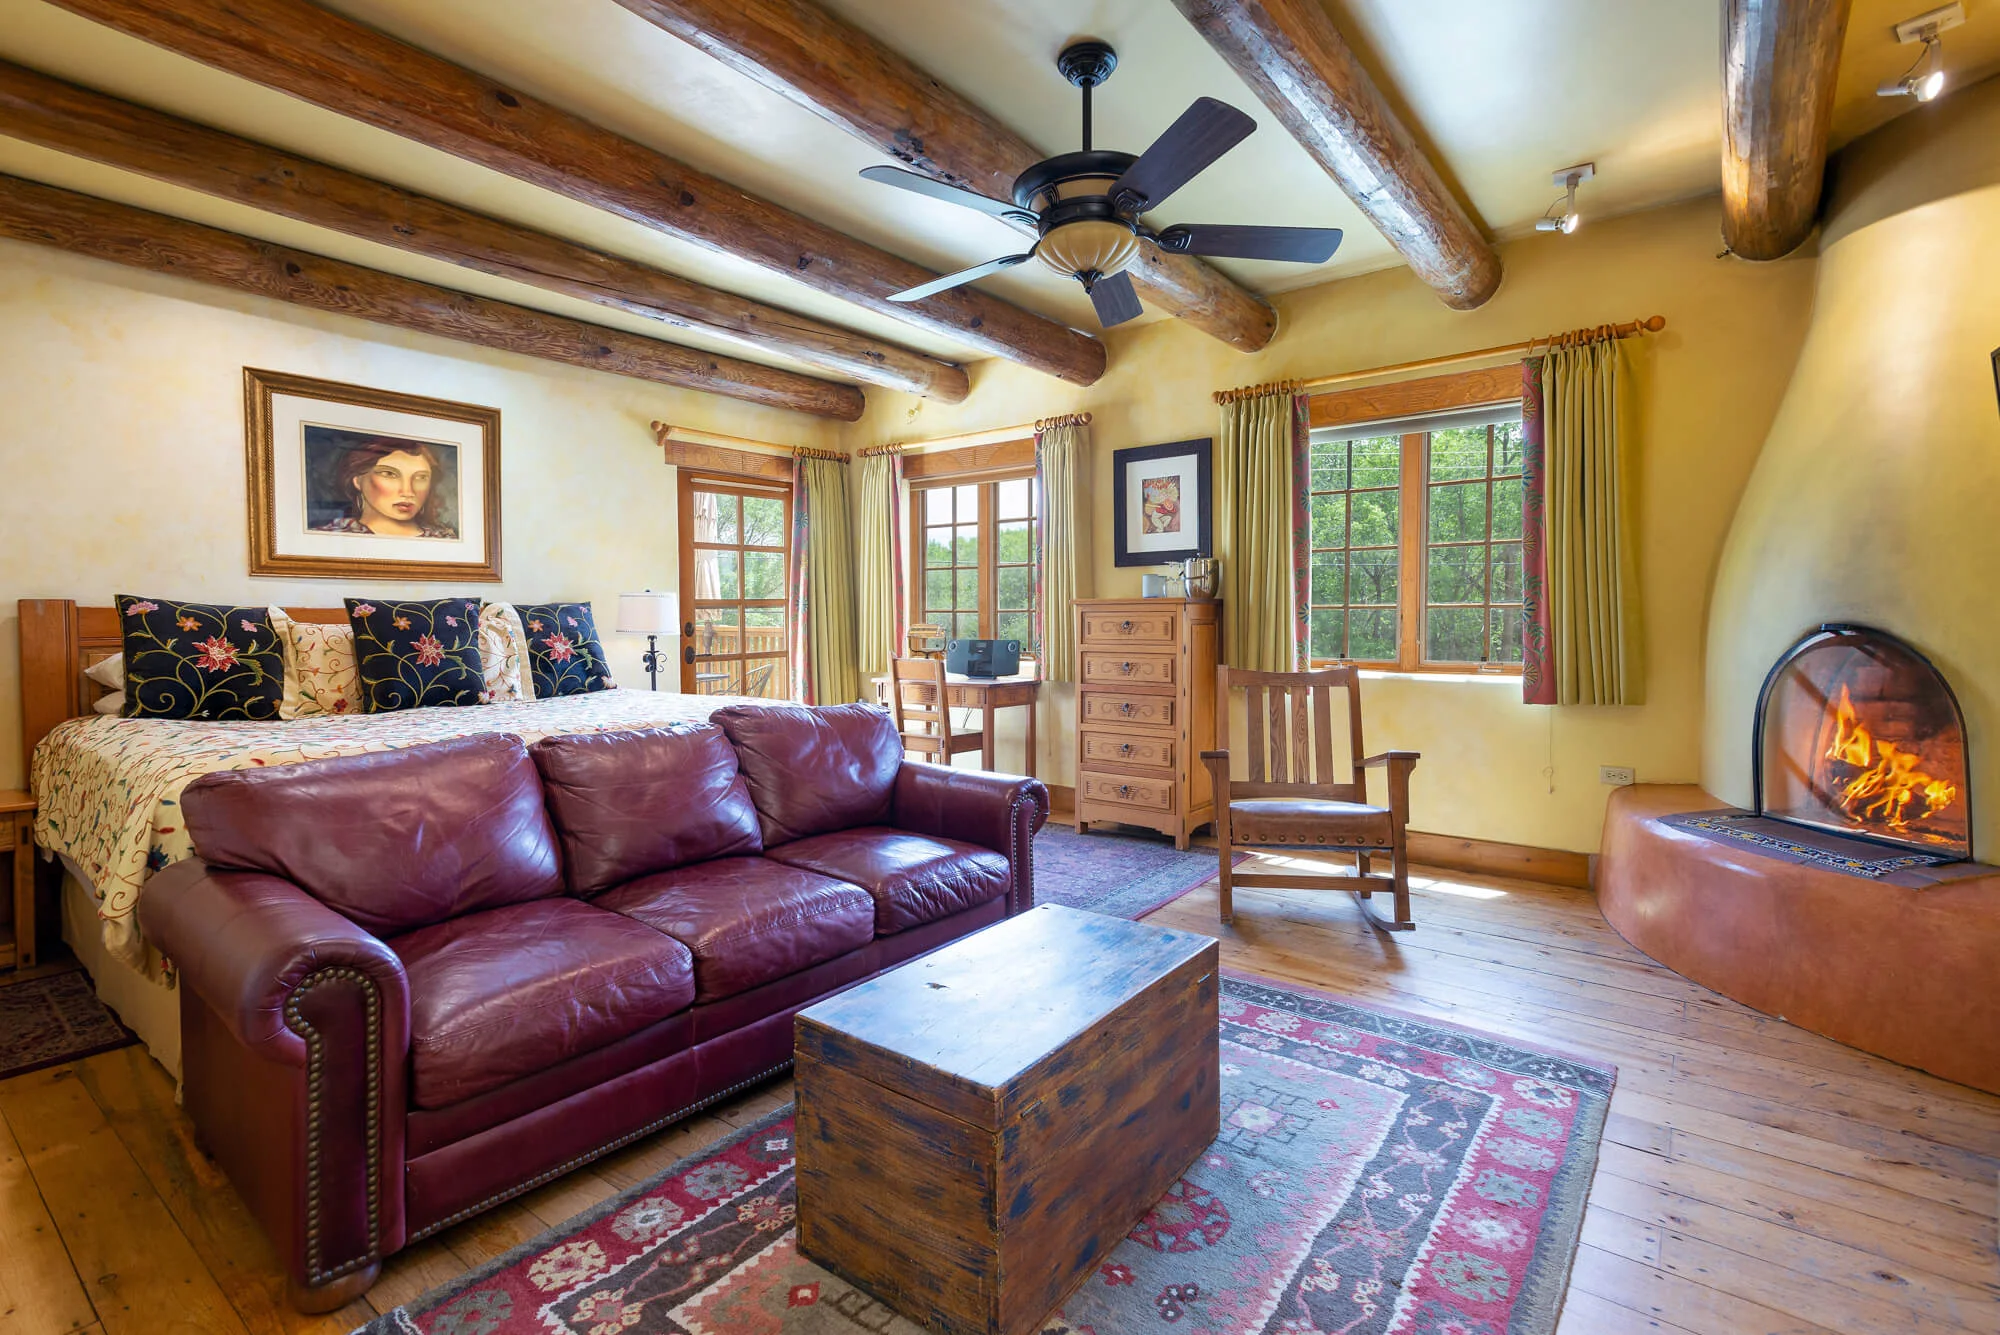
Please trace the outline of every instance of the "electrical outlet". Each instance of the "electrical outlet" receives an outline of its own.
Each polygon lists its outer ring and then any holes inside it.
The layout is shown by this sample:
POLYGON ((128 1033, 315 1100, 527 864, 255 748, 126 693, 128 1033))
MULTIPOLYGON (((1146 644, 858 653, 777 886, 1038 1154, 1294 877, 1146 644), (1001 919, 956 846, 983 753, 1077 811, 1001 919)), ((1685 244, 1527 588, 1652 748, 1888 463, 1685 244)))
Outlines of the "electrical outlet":
POLYGON ((1636 783, 1635 772, 1632 767, 1612 766, 1600 766, 1600 782, 1606 785, 1617 786, 1627 786, 1636 783))

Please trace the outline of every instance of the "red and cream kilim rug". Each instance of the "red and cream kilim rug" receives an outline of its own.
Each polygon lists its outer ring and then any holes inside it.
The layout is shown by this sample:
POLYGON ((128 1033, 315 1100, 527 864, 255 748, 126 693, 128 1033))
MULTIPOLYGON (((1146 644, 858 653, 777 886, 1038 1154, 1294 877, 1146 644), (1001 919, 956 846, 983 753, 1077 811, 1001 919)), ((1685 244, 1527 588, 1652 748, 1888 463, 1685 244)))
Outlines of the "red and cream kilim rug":
MULTIPOLYGON (((1261 980, 1227 976, 1221 996, 1223 1133, 1045 1324, 1056 1335, 1251 1335, 1548 1335, 1556 1326, 1615 1074, 1606 1066, 1261 980)), ((795 1252, 792 1123, 787 1109, 368 1327, 377 1335, 914 1335, 919 1328, 795 1252)))

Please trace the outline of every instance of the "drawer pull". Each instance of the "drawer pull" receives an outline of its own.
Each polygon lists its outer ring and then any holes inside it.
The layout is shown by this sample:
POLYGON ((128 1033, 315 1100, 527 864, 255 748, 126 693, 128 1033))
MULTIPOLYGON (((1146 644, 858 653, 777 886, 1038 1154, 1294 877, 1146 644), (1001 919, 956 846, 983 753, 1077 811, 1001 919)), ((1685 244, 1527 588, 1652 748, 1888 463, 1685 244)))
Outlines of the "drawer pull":
POLYGON ((1133 746, 1129 742, 1121 745, 1120 750, 1121 754, 1128 755, 1133 751, 1133 746))
POLYGON ((1128 783, 1127 785, 1120 785, 1116 790, 1121 797, 1130 797, 1131 793, 1131 787, 1128 783))
POLYGON ((1121 632, 1129 634, 1133 628, 1133 623, 1130 619, 1121 622, 1120 626, 1121 632))
POLYGON ((1121 671, 1129 675, 1133 670, 1133 664, 1129 660, 1120 664, 1121 671))
POLYGON ((1130 702, 1126 702, 1120 705, 1120 711, 1122 715, 1128 716, 1132 714, 1134 710, 1134 705, 1130 702))

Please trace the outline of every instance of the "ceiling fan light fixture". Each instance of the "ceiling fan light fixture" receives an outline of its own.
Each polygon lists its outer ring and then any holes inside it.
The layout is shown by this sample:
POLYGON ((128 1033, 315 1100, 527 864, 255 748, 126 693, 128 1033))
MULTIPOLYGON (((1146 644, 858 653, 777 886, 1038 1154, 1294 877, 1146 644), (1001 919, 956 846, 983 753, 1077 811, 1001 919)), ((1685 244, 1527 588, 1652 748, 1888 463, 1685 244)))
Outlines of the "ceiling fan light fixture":
POLYGON ((1054 228, 1044 235, 1035 253, 1042 262, 1055 272, 1066 277, 1079 277, 1086 273, 1106 277, 1124 271, 1137 258, 1140 240, 1129 225, 1105 219, 1081 219, 1054 228))

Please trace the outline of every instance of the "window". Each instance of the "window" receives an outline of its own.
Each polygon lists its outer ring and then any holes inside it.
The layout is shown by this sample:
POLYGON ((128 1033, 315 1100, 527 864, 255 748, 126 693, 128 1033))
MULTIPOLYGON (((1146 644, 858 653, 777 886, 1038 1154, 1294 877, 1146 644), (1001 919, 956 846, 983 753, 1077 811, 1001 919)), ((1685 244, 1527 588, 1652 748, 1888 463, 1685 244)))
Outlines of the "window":
POLYGON ((1039 594, 1038 486, 1032 474, 973 482, 947 482, 913 488, 912 523, 921 570, 912 592, 913 620, 942 626, 947 637, 1019 639, 1028 653, 1039 648, 1034 626, 1039 594))
POLYGON ((1310 655, 1315 662, 1353 662, 1409 670, 1436 667, 1512 668, 1522 662, 1522 436, 1518 406, 1313 432, 1310 459, 1310 655))
POLYGON ((791 690, 786 629, 786 604, 791 492, 788 485, 698 477, 683 469, 680 473, 680 519, 682 538, 680 586, 687 603, 682 614, 693 630, 682 656, 682 690, 696 694, 735 694, 783 699, 791 690))

